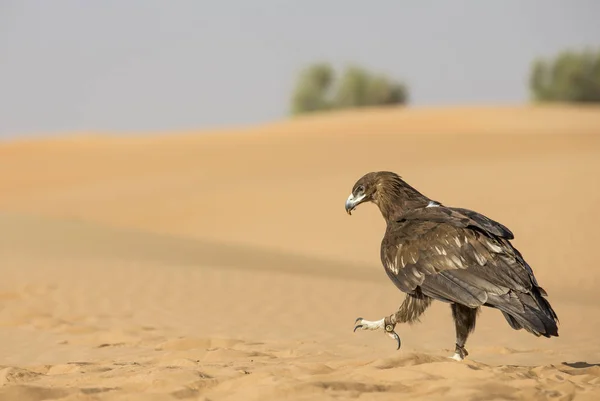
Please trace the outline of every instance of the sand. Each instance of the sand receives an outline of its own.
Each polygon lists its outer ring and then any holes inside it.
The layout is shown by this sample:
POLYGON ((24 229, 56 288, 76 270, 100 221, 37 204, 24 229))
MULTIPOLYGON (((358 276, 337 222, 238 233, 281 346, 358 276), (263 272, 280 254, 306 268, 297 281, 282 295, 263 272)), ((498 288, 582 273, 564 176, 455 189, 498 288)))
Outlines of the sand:
POLYGON ((600 108, 550 107, 480 107, 367 110, 312 116, 254 127, 208 132, 162 133, 128 136, 86 133, 49 139, 22 139, 0 142, 0 400, 303 400, 308 399, 423 400, 600 400, 600 269, 597 261, 600 215, 600 108), (384 222, 374 204, 361 206, 349 217, 342 206, 354 182, 366 171, 391 169, 431 197, 446 204, 473 208, 507 225, 516 235, 514 242, 532 266, 560 318, 559 338, 547 339, 511 329, 498 310, 484 310, 468 342, 469 358, 461 363, 449 359, 454 347, 454 329, 448 305, 434 304, 419 324, 397 326, 404 344, 399 351, 384 333, 352 331, 356 317, 374 320, 394 312, 404 297, 386 277, 378 257, 384 222))

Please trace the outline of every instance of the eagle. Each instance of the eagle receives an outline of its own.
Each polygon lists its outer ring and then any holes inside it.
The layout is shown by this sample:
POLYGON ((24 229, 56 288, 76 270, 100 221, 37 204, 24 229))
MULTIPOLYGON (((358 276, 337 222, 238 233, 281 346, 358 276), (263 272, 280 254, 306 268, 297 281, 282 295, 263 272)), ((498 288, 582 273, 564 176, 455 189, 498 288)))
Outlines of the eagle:
POLYGON ((382 330, 397 342, 397 350, 402 342, 394 329, 397 323, 416 323, 434 300, 450 304, 455 327, 456 341, 454 355, 450 358, 461 361, 468 355, 465 346, 469 335, 474 331, 477 317, 482 306, 500 310, 510 327, 516 330, 523 329, 538 337, 558 337, 558 317, 549 302, 547 292, 539 285, 532 269, 520 253, 510 242, 515 237, 507 227, 473 210, 447 206, 426 196, 410 185, 397 174, 389 171, 368 172, 357 181, 345 203, 345 210, 349 215, 362 203, 371 202, 377 205, 386 223, 386 229, 380 246, 380 258, 388 277, 399 290, 406 293, 406 297, 396 312, 377 321, 369 321, 360 317, 356 319, 354 330, 382 330))

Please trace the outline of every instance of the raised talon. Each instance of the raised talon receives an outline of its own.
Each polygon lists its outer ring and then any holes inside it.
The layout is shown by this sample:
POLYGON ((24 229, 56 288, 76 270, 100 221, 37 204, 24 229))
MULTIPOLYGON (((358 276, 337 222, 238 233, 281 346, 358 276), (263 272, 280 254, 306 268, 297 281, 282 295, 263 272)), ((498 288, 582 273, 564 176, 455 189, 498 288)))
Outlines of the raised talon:
MULTIPOLYGON (((353 331, 354 331, 355 333, 356 329, 364 327, 360 324, 355 326, 353 331)), ((364 319, 362 317, 358 317, 355 321, 355 324, 360 321, 364 319)))
POLYGON ((369 330, 373 330, 384 329, 385 333, 397 342, 397 349, 400 349, 401 345, 401 340, 397 333, 394 330, 394 325, 389 324, 385 326, 384 318, 377 321, 367 321, 360 317, 355 320, 355 323, 359 323, 354 328, 354 332, 358 329, 369 330))
POLYGON ((388 334, 392 339, 396 340, 397 344, 397 350, 399 350, 401 346, 401 340, 397 333, 394 330, 394 326, 391 325, 387 325, 385 328, 386 334, 388 334))

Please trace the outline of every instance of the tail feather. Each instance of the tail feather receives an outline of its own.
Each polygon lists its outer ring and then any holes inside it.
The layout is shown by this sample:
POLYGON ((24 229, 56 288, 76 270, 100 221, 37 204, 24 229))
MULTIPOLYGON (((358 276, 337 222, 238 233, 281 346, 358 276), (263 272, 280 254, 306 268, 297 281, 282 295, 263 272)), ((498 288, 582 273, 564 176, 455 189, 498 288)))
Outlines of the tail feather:
POLYGON ((519 293, 511 292, 505 295, 490 295, 488 298, 488 304, 500 310, 511 327, 516 330, 523 329, 537 336, 542 336, 547 337, 558 336, 558 319, 556 314, 547 300, 534 287, 530 293, 519 293))
POLYGON ((544 289, 540 287, 535 287, 532 292, 532 295, 541 309, 556 323, 560 322, 557 315, 551 306, 548 300, 546 299, 548 295, 544 289))
POLYGON ((516 319, 506 312, 502 311, 501 311, 505 318, 509 324, 514 330, 518 330, 523 329, 523 327, 516 319))

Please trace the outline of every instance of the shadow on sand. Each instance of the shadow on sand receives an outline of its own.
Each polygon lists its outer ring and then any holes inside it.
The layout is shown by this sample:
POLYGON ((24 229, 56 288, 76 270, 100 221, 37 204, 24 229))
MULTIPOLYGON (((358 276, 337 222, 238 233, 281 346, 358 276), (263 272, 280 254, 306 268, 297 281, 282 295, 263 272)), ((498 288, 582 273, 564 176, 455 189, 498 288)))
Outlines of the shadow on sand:
POLYGON ((563 365, 568 366, 572 368, 580 369, 594 367, 600 366, 600 363, 596 363, 578 362, 562 362, 563 365))

